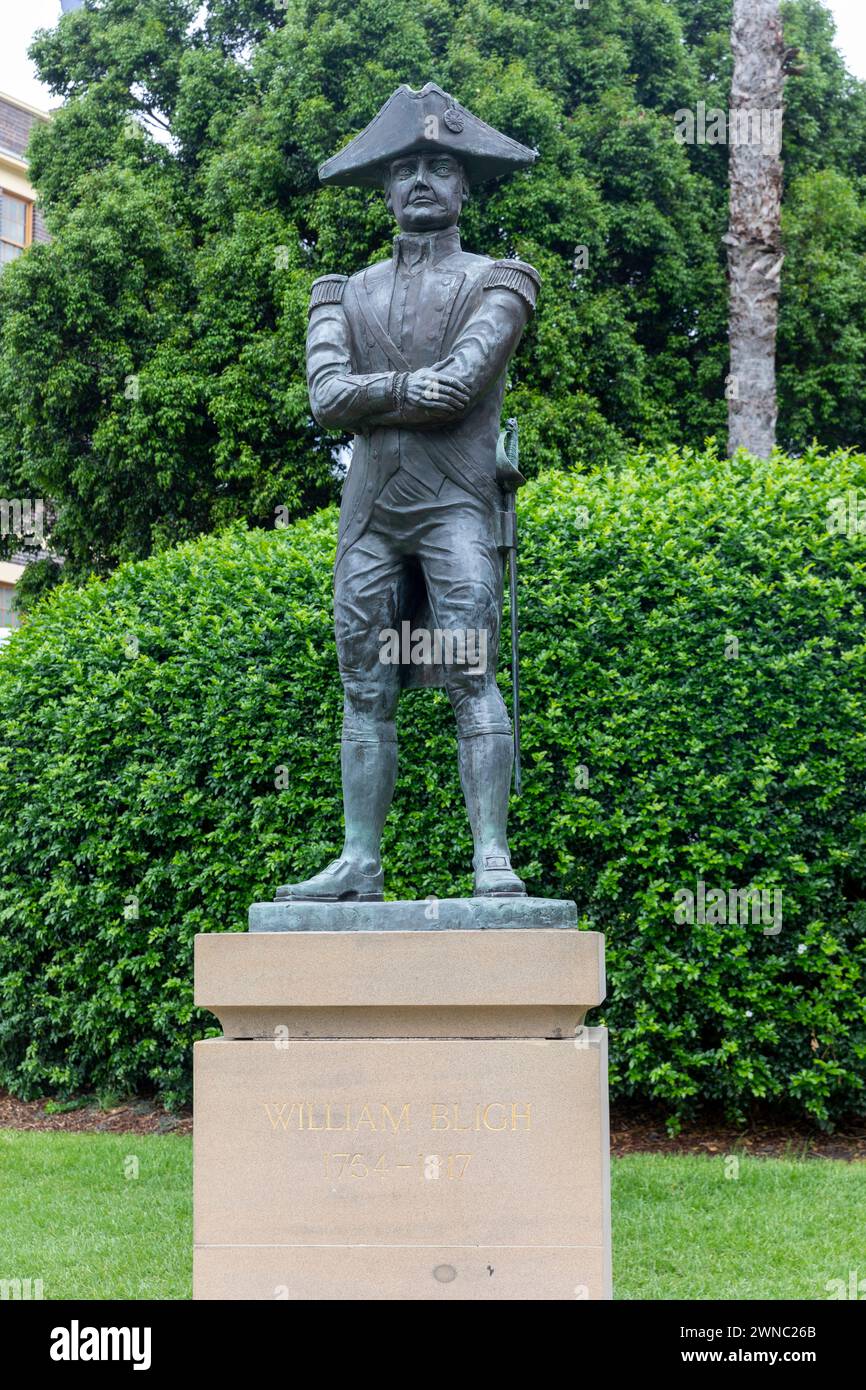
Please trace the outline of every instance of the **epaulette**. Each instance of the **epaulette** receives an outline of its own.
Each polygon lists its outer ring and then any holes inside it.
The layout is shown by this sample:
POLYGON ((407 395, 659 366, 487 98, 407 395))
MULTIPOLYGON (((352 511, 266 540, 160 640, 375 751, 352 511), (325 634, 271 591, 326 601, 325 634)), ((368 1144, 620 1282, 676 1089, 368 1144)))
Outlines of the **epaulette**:
POLYGON ((321 305, 341 303, 348 277, 340 274, 328 274, 316 279, 312 285, 309 308, 311 310, 321 305))
POLYGON ((541 278, 537 271, 528 263, 518 260, 503 259, 494 262, 484 281, 484 288, 488 289, 501 286, 517 293, 528 303, 530 309, 534 309, 541 278))

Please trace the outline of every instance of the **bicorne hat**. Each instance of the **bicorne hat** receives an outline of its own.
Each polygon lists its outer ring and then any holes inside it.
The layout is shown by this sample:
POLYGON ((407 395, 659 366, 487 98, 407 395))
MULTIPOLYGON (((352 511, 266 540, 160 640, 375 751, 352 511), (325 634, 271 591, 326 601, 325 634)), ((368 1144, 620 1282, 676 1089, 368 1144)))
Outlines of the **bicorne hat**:
POLYGON ((318 172, 322 183, 340 185, 381 186, 383 166, 404 155, 422 150, 441 149, 457 158, 465 168, 472 184, 493 179, 535 163, 538 152, 506 136, 475 116, 432 81, 417 91, 404 84, 393 93, 370 123, 339 152, 320 166, 318 172))

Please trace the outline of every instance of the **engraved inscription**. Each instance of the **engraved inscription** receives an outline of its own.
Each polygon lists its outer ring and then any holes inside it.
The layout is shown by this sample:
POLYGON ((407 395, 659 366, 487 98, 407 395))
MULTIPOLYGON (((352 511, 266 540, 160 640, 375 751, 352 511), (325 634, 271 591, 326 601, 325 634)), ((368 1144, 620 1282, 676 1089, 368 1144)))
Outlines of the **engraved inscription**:
POLYGON ((325 1152, 322 1156, 327 1180, 361 1180, 372 1177, 385 1177, 393 1173, 408 1172, 421 1181, 459 1181, 464 1178, 473 1155, 469 1153, 447 1154, 443 1155, 419 1153, 414 1163, 393 1161, 386 1153, 377 1154, 351 1153, 347 1152, 325 1152))
POLYGON ((485 1130, 496 1132, 516 1131, 519 1127, 529 1131, 531 1127, 531 1108, 529 1104, 495 1102, 485 1105, 477 1104, 473 1107, 465 1107, 458 1103, 440 1104, 435 1102, 432 1107, 431 1130, 480 1131, 485 1130))
POLYGON ((465 1133, 507 1133, 532 1131, 532 1105, 524 1101, 495 1101, 488 1103, 434 1102, 430 1108, 413 1107, 411 1102, 399 1103, 371 1102, 355 1105, 347 1102, 296 1100, 292 1101, 263 1103, 272 1130, 399 1134, 423 1127, 431 1132, 450 1131, 465 1133))
POLYGON ((273 1129, 320 1131, 341 1131, 355 1133, 365 1129, 372 1132, 398 1133, 402 1128, 409 1130, 410 1105, 390 1106, 384 1103, 368 1104, 354 1108, 348 1103, 292 1102, 265 1104, 265 1109, 273 1129))
POLYGON ((534 1122, 532 1103, 522 1100, 475 1102, 459 1101, 405 1102, 361 1100, 353 1101, 322 1098, 261 1101, 270 1130, 278 1134, 344 1134, 343 1147, 335 1150, 319 1140, 325 1179, 334 1191, 337 1185, 351 1187, 388 1178, 439 1184, 443 1190, 465 1178, 474 1157, 473 1152, 451 1150, 466 1144, 468 1135, 478 1136, 478 1144, 504 1142, 497 1136, 486 1142, 483 1137, 532 1133, 534 1122), (423 1146, 426 1135, 439 1136, 450 1152, 428 1152, 423 1146), (349 1136, 362 1141, 369 1136, 372 1145, 354 1152, 349 1136), (406 1152, 413 1135, 419 1144, 417 1153, 406 1152), (377 1145, 372 1148, 373 1136, 379 1136, 377 1145))

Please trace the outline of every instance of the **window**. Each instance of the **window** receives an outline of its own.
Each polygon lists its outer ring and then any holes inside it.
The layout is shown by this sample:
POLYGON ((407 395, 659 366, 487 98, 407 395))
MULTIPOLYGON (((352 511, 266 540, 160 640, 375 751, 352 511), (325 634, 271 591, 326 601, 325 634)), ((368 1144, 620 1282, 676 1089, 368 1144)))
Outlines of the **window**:
POLYGON ((0 584, 0 628, 16 628, 20 626, 21 622, 20 616, 13 607, 15 591, 15 585, 0 584))
POLYGON ((32 240, 32 204, 26 200, 4 191, 0 191, 0 264, 17 258, 32 240))

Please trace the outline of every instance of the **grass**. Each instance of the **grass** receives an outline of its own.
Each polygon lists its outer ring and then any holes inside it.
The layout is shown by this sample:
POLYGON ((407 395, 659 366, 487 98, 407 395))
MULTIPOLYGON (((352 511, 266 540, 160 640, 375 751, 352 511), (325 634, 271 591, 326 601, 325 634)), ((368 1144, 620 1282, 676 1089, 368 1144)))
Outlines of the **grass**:
MULTIPOLYGON (((614 1283, 618 1299, 827 1299, 827 1282, 838 1278, 847 1286, 852 1270, 866 1280, 866 1165, 828 1160, 739 1159, 737 1175, 729 1178, 730 1160, 635 1154, 613 1162, 614 1283)), ((191 1140, 174 1136, 127 1136, 0 1131, 0 1278, 42 1279, 46 1299, 185 1299, 191 1296, 191 1140)))
POLYGON ((42 1279, 45 1299, 186 1299, 191 1297, 192 1196, 192 1148, 190 1138, 160 1136, 72 1134, 0 1130, 0 1278, 42 1279))
POLYGON ((804 1160, 739 1158, 737 1176, 725 1177, 731 1160, 686 1156, 633 1155, 613 1162, 612 1187, 615 1298, 624 1299, 828 1299, 828 1281, 842 1280, 847 1288, 851 1271, 866 1281, 866 1164, 817 1159, 804 1160))

